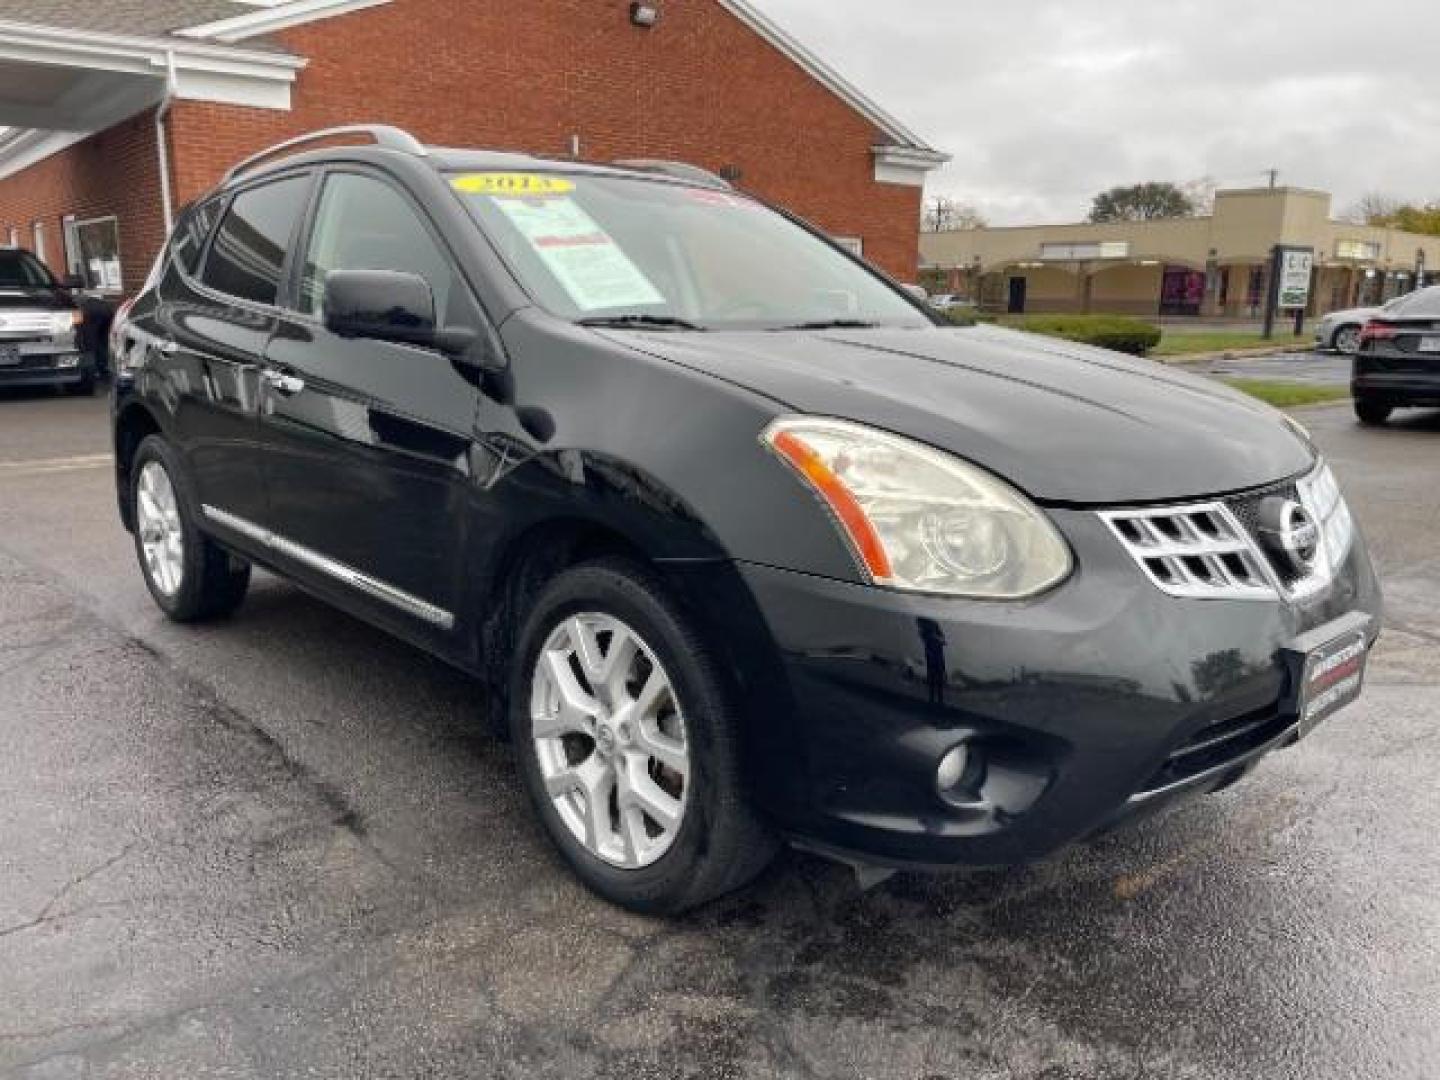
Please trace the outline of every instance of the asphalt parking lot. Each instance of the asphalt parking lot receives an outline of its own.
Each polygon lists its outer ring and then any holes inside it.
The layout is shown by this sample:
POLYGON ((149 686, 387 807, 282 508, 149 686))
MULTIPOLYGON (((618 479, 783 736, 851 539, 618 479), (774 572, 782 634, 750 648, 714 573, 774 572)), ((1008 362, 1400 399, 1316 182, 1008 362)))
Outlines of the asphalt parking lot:
POLYGON ((1209 361, 1197 366, 1198 370, 1220 377, 1247 378, 1314 383, 1329 385, 1348 385, 1351 377, 1352 358, 1337 353, 1312 351, 1297 353, 1280 353, 1258 356, 1237 356, 1232 358, 1209 361))
POLYGON ((235 621, 193 630, 167 625, 148 599, 114 510, 103 400, 0 396, 0 1013, 0 1075, 23 1077, 745 1077, 1084 1080, 1235 1078, 1428 1078, 1440 1076, 1440 649, 1440 504, 1434 484, 1440 413, 1404 414, 1386 430, 1359 429, 1344 407, 1302 413, 1346 485, 1386 582, 1389 617, 1364 700, 1237 787, 1027 869, 943 877, 904 875, 862 894, 843 870, 805 856, 787 855, 752 889, 675 923, 644 921, 597 902, 563 870, 525 808, 506 747, 480 725, 471 681, 266 576, 235 621))

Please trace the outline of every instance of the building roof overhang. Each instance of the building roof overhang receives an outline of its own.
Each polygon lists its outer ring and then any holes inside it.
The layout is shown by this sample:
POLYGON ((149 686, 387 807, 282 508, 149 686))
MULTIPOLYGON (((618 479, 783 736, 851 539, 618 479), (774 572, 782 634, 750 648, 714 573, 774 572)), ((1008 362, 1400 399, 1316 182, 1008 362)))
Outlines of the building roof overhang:
POLYGON ((167 97, 288 110, 292 84, 307 61, 290 53, 267 49, 252 49, 177 38, 117 34, 0 20, 0 130, 0 156, 0 178, 14 173, 68 145, 161 102, 167 97))

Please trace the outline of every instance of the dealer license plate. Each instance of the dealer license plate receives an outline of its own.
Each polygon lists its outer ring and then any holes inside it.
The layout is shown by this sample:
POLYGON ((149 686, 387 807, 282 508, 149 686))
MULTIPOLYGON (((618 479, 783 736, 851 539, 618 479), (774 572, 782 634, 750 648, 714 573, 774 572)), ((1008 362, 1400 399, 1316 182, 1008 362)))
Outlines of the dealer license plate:
POLYGON ((1303 738, 1336 712, 1354 701, 1361 693, 1367 658, 1367 631, 1363 628, 1350 631, 1310 651, 1305 658, 1301 679, 1298 703, 1299 736, 1303 738))
POLYGON ((1440 336, 1426 336, 1421 338, 1419 345, 1419 351, 1426 353, 1440 353, 1440 336))
POLYGON ((21 354, 18 345, 10 343, 0 343, 0 366, 17 366, 21 361, 21 354))

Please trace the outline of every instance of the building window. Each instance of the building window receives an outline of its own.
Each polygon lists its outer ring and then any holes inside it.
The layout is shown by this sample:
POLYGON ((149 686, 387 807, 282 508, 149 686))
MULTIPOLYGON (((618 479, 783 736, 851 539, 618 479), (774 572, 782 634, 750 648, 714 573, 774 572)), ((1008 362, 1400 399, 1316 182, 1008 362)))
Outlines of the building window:
POLYGON ((846 236, 832 236, 831 239, 837 244, 855 256, 864 258, 864 243, 862 238, 846 236))
POLYGON ((33 254, 43 262, 47 262, 45 247, 45 234, 43 221, 35 221, 33 224, 33 254))
POLYGON ((1097 241, 1093 242, 1045 242, 1040 244, 1040 258, 1045 261, 1080 261, 1127 258, 1130 254, 1130 243, 1126 241, 1097 241))
POLYGON ((64 223, 65 253, 67 272, 80 278, 87 289, 109 292, 119 292, 122 285, 122 278, 118 236, 118 220, 113 216, 82 220, 66 219, 64 223))
POLYGON ((19 246, 19 231, 17 227, 12 225, 8 231, 8 247, 16 250, 19 246))
POLYGON ((1372 261, 1378 259, 1380 255, 1380 244, 1376 242, 1351 239, 1341 239, 1336 242, 1336 257, 1342 259, 1349 259, 1363 261, 1372 261))

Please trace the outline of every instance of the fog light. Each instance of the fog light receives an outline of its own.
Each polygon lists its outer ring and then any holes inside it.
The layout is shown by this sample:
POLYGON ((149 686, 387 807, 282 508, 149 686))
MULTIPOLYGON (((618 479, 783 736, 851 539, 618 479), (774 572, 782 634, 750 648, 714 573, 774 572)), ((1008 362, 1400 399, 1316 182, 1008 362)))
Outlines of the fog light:
POLYGON ((962 781, 968 768, 970 756, 967 745, 961 744, 948 751, 942 758, 937 769, 936 780, 938 791, 943 794, 952 790, 962 781))
POLYGON ((57 358, 56 363, 56 367, 61 368, 73 368, 79 366, 79 355, 71 354, 69 355, 62 355, 57 358))

